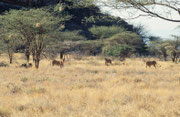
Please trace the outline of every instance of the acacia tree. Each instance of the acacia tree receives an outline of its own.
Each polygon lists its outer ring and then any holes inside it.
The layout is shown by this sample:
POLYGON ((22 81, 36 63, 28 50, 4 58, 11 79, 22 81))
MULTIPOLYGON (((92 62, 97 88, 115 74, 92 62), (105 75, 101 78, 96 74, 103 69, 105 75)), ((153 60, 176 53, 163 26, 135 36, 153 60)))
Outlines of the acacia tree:
POLYGON ((126 31, 121 33, 120 33, 113 36, 109 38, 104 41, 105 47, 104 45, 103 51, 105 55, 115 56, 119 56, 120 58, 120 59, 124 60, 125 58, 130 56, 131 55, 133 54, 131 53, 139 54, 143 54, 145 44, 140 36, 135 33, 130 32, 126 31))
POLYGON ((143 48, 145 44, 143 41, 143 40, 140 36, 135 33, 129 32, 130 31, 127 31, 120 33, 113 36, 106 40, 106 41, 110 43, 110 45, 116 45, 118 44, 131 46, 133 49, 135 53, 141 53, 143 50, 143 48))
POLYGON ((180 37, 178 36, 171 36, 174 38, 170 40, 168 40, 168 46, 167 47, 170 55, 173 62, 176 63, 178 62, 178 58, 180 57, 180 37))
POLYGON ((148 49, 150 53, 150 55, 156 56, 160 58, 162 57, 164 60, 165 61, 167 61, 168 53, 168 47, 167 49, 168 44, 169 44, 167 40, 165 41, 159 38, 159 40, 157 37, 157 40, 150 41, 148 44, 148 49))
POLYGON ((154 39, 156 40, 151 41, 148 43, 148 47, 150 54, 150 55, 154 55, 160 57, 161 57, 161 55, 166 62, 168 55, 172 60, 172 62, 177 63, 178 61, 179 56, 180 58, 180 37, 178 36, 171 36, 174 38, 167 40, 163 40, 159 38, 154 39))
POLYGON ((2 46, 4 47, 2 47, 4 51, 8 54, 10 64, 12 64, 13 60, 13 57, 15 50, 19 43, 18 36, 16 34, 8 33, 10 32, 6 33, 3 31, 2 32, 2 28, 1 26, 0 39, 2 43, 1 47, 2 46))
POLYGON ((176 16, 180 16, 180 1, 178 0, 95 0, 100 4, 98 5, 106 6, 112 8, 117 9, 121 12, 127 12, 130 19, 131 18, 136 18, 142 16, 148 16, 161 18, 161 19, 174 22, 180 22, 180 18, 179 20, 176 16), (172 15, 173 14, 175 15, 172 15))
POLYGON ((57 38, 56 34, 57 35, 63 27, 63 23, 71 18, 71 16, 65 15, 57 16, 57 12, 59 11, 56 11, 56 16, 53 14, 54 13, 49 11, 54 9, 40 8, 42 9, 19 10, 11 10, 8 12, 7 12, 2 16, 0 16, 0 20, 2 25, 6 28, 15 32, 21 36, 21 38, 25 46, 25 55, 27 59, 28 63, 29 61, 29 57, 31 52, 32 52, 36 68, 39 68, 40 57, 43 51, 49 43, 51 40, 53 43, 53 39, 55 39, 57 38))

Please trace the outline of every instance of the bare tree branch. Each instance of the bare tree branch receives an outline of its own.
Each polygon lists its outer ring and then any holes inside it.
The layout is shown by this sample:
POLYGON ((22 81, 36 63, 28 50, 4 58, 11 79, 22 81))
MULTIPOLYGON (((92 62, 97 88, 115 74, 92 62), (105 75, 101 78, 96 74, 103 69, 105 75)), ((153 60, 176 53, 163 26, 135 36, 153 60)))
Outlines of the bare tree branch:
MULTIPOLYGON (((180 1, 178 0, 96 0, 99 1, 100 6, 104 6, 116 9, 117 10, 122 11, 126 12, 125 11, 129 10, 128 12, 132 14, 134 14, 134 16, 129 18, 130 19, 139 18, 137 17, 144 16, 148 16, 160 18, 164 20, 170 21, 173 22, 180 22, 180 19, 175 18, 174 16, 180 16, 180 1), (137 15, 137 12, 134 12, 134 10, 138 10, 146 14, 141 14, 141 13, 137 15), (173 14, 178 14, 176 15, 171 15, 173 14)), ((128 19, 127 17, 126 19, 128 19)))

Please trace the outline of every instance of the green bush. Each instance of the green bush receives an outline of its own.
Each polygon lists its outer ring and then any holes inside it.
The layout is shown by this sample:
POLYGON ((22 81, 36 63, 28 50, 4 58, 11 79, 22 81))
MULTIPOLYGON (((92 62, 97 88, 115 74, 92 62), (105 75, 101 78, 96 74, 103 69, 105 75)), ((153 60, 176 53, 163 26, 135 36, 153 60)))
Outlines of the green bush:
POLYGON ((114 35, 125 31, 126 30, 122 27, 118 26, 94 26, 88 30, 93 34, 93 36, 97 39, 103 39, 108 38, 114 35))
POLYGON ((146 47, 145 49, 145 44, 143 40, 140 36, 135 33, 131 32, 121 32, 123 33, 119 33, 103 41, 107 43, 108 43, 112 46, 117 45, 126 45, 132 48, 134 50, 131 50, 135 53, 141 54, 145 51, 146 47))
POLYGON ((60 34, 60 38, 63 40, 74 41, 83 40, 87 40, 85 37, 79 34, 79 31, 64 31, 66 32, 61 32, 60 34))
POLYGON ((125 57, 123 58, 130 56, 131 52, 132 52, 132 48, 130 46, 126 45, 113 45, 115 46, 111 46, 103 48, 103 52, 105 56, 109 56, 120 57, 125 57))

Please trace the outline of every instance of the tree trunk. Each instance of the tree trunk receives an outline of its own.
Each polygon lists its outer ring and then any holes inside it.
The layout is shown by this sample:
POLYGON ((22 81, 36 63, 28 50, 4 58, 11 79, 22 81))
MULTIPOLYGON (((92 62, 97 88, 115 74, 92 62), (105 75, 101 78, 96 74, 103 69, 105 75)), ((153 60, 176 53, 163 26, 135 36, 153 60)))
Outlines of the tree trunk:
POLYGON ((38 70, 39 67, 39 64, 40 60, 38 59, 36 59, 35 62, 35 66, 38 70))
POLYGON ((35 55, 33 55, 33 62, 35 62, 36 58, 35 60, 35 55))
POLYGON ((30 58, 30 54, 26 54, 27 63, 29 63, 30 58))
POLYGON ((8 48, 8 52, 9 60, 10 64, 12 64, 13 56, 13 52, 11 52, 9 46, 8 48))
POLYGON ((10 64, 12 64, 12 57, 10 57, 10 64))
POLYGON ((173 64, 175 61, 175 59, 173 57, 172 60, 173 64))
POLYGON ((33 61, 35 64, 36 56, 36 52, 34 48, 32 48, 31 51, 32 53, 33 61))
POLYGON ((36 53, 32 52, 33 62, 35 62, 36 58, 35 59, 35 54, 36 53))
POLYGON ((27 62, 28 63, 29 63, 30 57, 30 52, 31 50, 30 49, 32 40, 30 39, 29 38, 25 44, 25 54, 27 62))
POLYGON ((168 54, 164 53, 163 54, 164 61, 167 61, 167 55, 168 54))
POLYGON ((13 56, 9 54, 9 58, 10 64, 12 64, 13 58, 13 56))
POLYGON ((40 59, 40 53, 36 53, 35 60, 35 66, 38 70, 39 67, 40 59))
POLYGON ((175 63, 176 61, 176 56, 177 54, 174 50, 171 54, 172 62, 175 63))
POLYGON ((64 53, 62 50, 60 53, 60 59, 63 59, 64 53))
POLYGON ((28 63, 29 63, 30 57, 30 51, 29 50, 25 50, 25 54, 27 62, 28 63))

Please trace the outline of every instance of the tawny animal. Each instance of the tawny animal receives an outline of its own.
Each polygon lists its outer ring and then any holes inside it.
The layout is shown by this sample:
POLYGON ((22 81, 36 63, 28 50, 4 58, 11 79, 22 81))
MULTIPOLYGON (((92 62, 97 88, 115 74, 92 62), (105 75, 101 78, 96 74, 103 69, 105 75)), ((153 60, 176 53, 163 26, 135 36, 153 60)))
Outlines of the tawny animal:
POLYGON ((156 69, 157 62, 155 61, 147 61, 146 63, 146 67, 149 66, 149 67, 154 66, 156 69))
POLYGON ((107 58, 105 58, 105 65, 109 66, 107 65, 111 64, 112 66, 112 60, 107 58))
POLYGON ((64 62, 63 60, 57 61, 58 60, 53 60, 52 63, 53 67, 55 65, 60 66, 61 69, 64 65, 63 61, 64 62))

